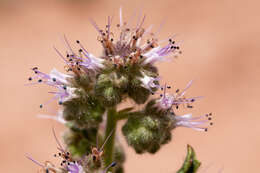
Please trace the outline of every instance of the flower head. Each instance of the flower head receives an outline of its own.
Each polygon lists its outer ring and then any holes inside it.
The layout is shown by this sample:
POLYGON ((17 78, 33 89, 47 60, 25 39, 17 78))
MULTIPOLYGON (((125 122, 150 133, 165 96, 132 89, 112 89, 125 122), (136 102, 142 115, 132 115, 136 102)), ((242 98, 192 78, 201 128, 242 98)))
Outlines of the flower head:
POLYGON ((165 46, 160 46, 157 38, 155 38, 155 34, 150 31, 151 27, 145 29, 143 26, 146 16, 141 17, 141 14, 139 17, 136 25, 134 26, 131 25, 131 21, 129 22, 123 21, 122 10, 120 7, 119 18, 120 16, 120 23, 116 25, 119 31, 117 39, 115 35, 111 30, 112 28, 112 19, 109 15, 107 24, 105 29, 100 29, 98 25, 92 20, 91 21, 92 24, 99 33, 98 41, 100 41, 104 49, 105 55, 105 59, 112 61, 115 65, 125 65, 131 63, 139 63, 144 65, 147 64, 153 64, 158 61, 162 60, 166 57, 172 54, 174 56, 180 53, 180 48, 172 38, 170 38, 168 44, 165 46))

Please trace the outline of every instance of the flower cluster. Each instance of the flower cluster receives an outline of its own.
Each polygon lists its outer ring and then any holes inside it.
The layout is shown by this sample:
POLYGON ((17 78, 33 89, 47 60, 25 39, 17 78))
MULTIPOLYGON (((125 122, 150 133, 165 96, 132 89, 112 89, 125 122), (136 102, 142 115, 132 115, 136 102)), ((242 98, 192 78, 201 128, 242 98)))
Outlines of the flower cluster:
POLYGON ((172 94, 167 91, 173 88, 165 84, 161 85, 161 78, 155 65, 157 62, 166 60, 168 58, 175 57, 182 53, 180 49, 180 44, 172 37, 159 41, 157 37, 158 32, 151 32, 152 27, 144 28, 145 16, 139 16, 135 25, 130 22, 123 21, 122 9, 120 7, 119 18, 119 22, 114 29, 112 26, 113 18, 109 16, 107 20, 107 24, 103 30, 92 20, 90 20, 92 24, 99 34, 97 39, 101 44, 103 48, 103 54, 98 57, 89 53, 79 40, 76 40, 77 49, 73 48, 75 46, 69 42, 66 36, 64 36, 65 44, 68 49, 64 54, 54 47, 54 49, 60 58, 64 61, 67 74, 60 73, 55 68, 48 74, 41 72, 36 66, 32 69, 35 75, 29 78, 29 85, 38 84, 45 84, 56 89, 56 91, 48 92, 54 95, 52 99, 45 103, 40 105, 41 109, 51 101, 57 100, 62 107, 57 116, 41 115, 39 117, 53 119, 65 124, 68 128, 64 135, 64 140, 67 150, 63 149, 57 140, 60 158, 63 158, 60 168, 55 167, 51 162, 40 163, 28 156, 28 158, 40 166, 46 172, 58 172, 81 173, 98 171, 102 170, 106 173, 109 169, 117 173, 123 173, 124 153, 116 135, 116 125, 119 120, 126 120, 122 128, 122 132, 126 139, 128 144, 138 153, 143 153, 145 152, 154 153, 159 150, 162 145, 168 143, 171 139, 171 131, 177 127, 186 127, 201 131, 207 131, 209 125, 212 125, 212 113, 197 117, 192 117, 191 113, 180 116, 174 111, 182 106, 189 108, 193 108, 192 103, 202 97, 196 97, 186 98, 186 93, 192 82, 191 80, 182 91, 178 89, 172 94), (139 105, 138 110, 133 106, 118 111, 118 105, 122 103, 128 99, 139 105), (105 145, 100 148, 96 147, 92 148, 97 138, 103 140, 105 145), (106 119, 106 125, 100 125, 106 119))

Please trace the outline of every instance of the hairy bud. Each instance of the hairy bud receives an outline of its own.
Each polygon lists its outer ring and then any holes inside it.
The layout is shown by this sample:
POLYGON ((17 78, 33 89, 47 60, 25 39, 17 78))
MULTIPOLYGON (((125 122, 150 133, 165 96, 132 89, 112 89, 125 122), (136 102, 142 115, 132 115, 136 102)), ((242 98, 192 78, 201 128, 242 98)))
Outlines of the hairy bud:
POLYGON ((165 121, 165 119, 158 116, 150 115, 146 115, 143 113, 137 113, 137 114, 130 117, 129 118, 126 123, 123 127, 122 130, 125 137, 129 145, 133 147, 137 153, 143 153, 145 152, 154 153, 159 150, 159 149, 163 143, 164 144, 170 141, 171 137, 170 129, 168 125, 168 121, 165 121))

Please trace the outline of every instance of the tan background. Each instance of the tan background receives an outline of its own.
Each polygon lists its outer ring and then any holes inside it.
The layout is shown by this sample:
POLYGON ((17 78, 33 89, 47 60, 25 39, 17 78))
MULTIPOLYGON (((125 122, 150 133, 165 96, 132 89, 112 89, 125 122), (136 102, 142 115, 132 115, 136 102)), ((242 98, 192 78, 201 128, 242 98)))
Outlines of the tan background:
POLYGON ((36 65, 46 72, 54 67, 63 70, 63 63, 53 50, 51 46, 56 45, 59 49, 64 50, 64 46, 60 39, 64 33, 72 40, 80 39, 89 50, 98 55, 102 48, 96 40, 97 33, 88 21, 89 16, 94 18, 100 26, 104 26, 108 15, 117 15, 119 6, 123 5, 125 16, 129 16, 136 9, 141 8, 147 16, 146 25, 153 24, 158 27, 162 21, 166 21, 159 38, 163 39, 172 34, 179 34, 177 38, 182 41, 183 55, 170 63, 160 63, 159 67, 164 80, 177 87, 183 87, 191 78, 196 80, 189 92, 189 96, 202 95, 206 97, 194 105, 195 109, 191 111, 197 115, 213 111, 215 125, 206 133, 197 132, 190 129, 179 128, 173 132, 173 139, 171 143, 165 146, 154 156, 149 154, 137 155, 122 140, 128 155, 126 166, 127 172, 172 173, 180 167, 186 153, 185 145, 189 143, 195 148, 199 158, 203 164, 201 172, 210 173, 216 173, 220 170, 225 173, 236 173, 259 172, 260 138, 259 90, 260 84, 259 76, 260 72, 259 48, 260 21, 259 2, 255 0, 248 1, 236 0, 184 0, 180 1, 176 0, 159 1, 151 0, 112 1, 90 0, 47 0, 38 1, 0 0, 0 74, 1 78, 0 93, 0 137, 0 171, 7 173, 24 172, 28 173, 36 171, 38 167, 24 157, 24 153, 29 153, 39 161, 52 160, 56 144, 51 133, 51 127, 54 126, 58 132, 62 132, 63 126, 53 121, 37 119, 36 115, 40 113, 54 114, 58 106, 53 103, 51 107, 41 110, 39 104, 49 99, 49 88, 40 86, 25 87, 24 85, 31 74, 30 68, 36 65))

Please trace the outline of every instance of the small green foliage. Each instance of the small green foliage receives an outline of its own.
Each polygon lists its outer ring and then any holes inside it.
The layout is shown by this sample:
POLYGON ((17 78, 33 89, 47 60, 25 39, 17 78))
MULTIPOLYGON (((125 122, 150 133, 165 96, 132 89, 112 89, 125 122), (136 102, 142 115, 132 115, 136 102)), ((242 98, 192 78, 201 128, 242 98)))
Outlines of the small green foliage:
POLYGON ((196 155, 194 149, 189 145, 187 145, 187 154, 184 162, 181 169, 177 171, 179 172, 176 173, 196 173, 201 164, 201 162, 200 162, 196 159, 196 155))

